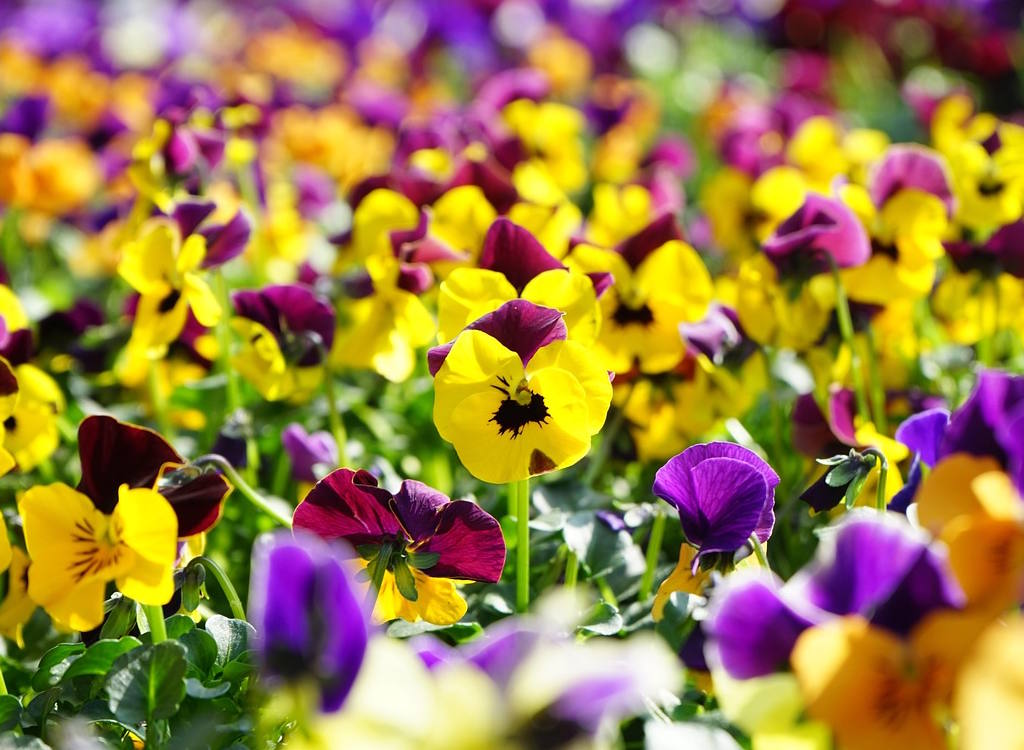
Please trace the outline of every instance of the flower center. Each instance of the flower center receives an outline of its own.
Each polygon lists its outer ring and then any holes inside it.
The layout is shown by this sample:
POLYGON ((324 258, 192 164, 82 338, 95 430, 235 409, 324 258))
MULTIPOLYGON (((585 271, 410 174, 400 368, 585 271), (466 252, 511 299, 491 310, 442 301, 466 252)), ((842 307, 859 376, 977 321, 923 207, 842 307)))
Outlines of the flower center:
POLYGON ((121 542, 122 529, 119 519, 104 517, 97 523, 88 518, 79 519, 75 524, 72 537, 75 553, 68 570, 76 582, 100 573, 105 569, 118 566, 127 550, 121 542))
POLYGON ((528 424, 533 423, 544 425, 550 416, 542 395, 530 391, 524 378, 513 390, 505 377, 498 377, 500 384, 491 386, 505 395, 497 410, 488 421, 497 423, 500 436, 510 432, 513 439, 517 438, 528 424))
POLYGON ((646 303, 642 303, 637 306, 630 306, 624 303, 620 303, 616 308, 612 316, 615 322, 621 326, 632 324, 648 325, 653 322, 654 318, 653 314, 650 308, 646 303))

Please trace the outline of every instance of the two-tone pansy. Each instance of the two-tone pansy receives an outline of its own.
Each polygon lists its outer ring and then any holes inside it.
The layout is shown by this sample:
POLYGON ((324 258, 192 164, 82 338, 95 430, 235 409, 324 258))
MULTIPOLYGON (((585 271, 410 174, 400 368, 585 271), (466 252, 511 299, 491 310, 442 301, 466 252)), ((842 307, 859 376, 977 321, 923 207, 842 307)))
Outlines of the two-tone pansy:
POLYGON ((442 438, 453 444, 464 466, 477 478, 492 483, 508 483, 567 467, 579 461, 589 450, 592 437, 602 427, 613 392, 608 372, 595 363, 589 348, 568 338, 561 312, 523 300, 512 300, 467 326, 453 341, 429 351, 428 364, 435 381, 434 421, 442 438))

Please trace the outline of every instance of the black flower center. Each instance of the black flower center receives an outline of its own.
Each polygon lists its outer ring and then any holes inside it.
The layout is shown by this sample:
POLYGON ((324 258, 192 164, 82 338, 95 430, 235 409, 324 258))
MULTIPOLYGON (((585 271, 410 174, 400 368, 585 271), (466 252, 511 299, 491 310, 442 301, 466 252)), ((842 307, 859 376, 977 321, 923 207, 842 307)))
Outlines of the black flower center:
POLYGON ((985 197, 991 197, 997 195, 1003 190, 1005 186, 1003 182, 995 178, 990 177, 979 182, 978 187, 979 194, 985 197))
POLYGON ((163 314, 169 313, 174 309, 181 297, 181 291, 174 289, 159 302, 158 311, 163 314))
POLYGON ((517 438, 528 424, 533 423, 541 425, 546 423, 550 415, 542 396, 529 390, 523 381, 513 391, 505 377, 498 377, 500 384, 491 386, 505 395, 497 410, 488 421, 497 423, 500 436, 510 432, 513 439, 517 438))
POLYGON ((621 326, 632 324, 648 325, 653 322, 654 318, 653 314, 649 306, 645 303, 637 307, 631 307, 621 303, 616 308, 612 316, 614 321, 621 326))

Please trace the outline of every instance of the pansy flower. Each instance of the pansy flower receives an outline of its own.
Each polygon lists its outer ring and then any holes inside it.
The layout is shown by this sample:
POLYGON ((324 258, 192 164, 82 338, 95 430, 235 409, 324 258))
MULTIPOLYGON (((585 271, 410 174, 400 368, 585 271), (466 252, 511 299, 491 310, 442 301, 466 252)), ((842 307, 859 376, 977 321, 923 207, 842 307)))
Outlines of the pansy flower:
POLYGON ((731 564, 733 554, 750 542, 753 535, 763 544, 770 537, 774 523, 774 491, 780 479, 769 465, 748 449, 731 443, 715 442, 691 446, 665 464, 656 474, 653 493, 676 507, 687 542, 698 549, 691 566, 695 572, 705 559, 714 554, 731 564))
POLYGON ((374 613, 380 622, 400 618, 412 621, 422 619, 435 624, 451 624, 461 618, 468 606, 456 589, 455 581, 498 581, 505 562, 505 545, 498 522, 473 502, 462 500, 451 501, 441 493, 421 483, 407 479, 396 494, 377 486, 377 481, 369 472, 338 469, 317 483, 294 512, 294 527, 312 532, 325 539, 344 539, 356 550, 372 579, 380 580, 374 613))
POLYGON ((811 276, 829 271, 833 264, 841 269, 862 265, 870 257, 870 243, 863 227, 854 212, 840 200, 812 192, 807 194, 802 205, 790 216, 779 224, 772 235, 763 242, 763 250, 785 279, 805 279, 811 276))
POLYGON ((511 300, 519 298, 561 310, 565 313, 565 322, 569 337, 588 345, 596 338, 600 322, 595 284, 604 285, 610 280, 603 276, 593 281, 577 271, 571 271, 555 258, 525 229, 504 218, 499 218, 491 226, 486 235, 478 268, 458 268, 452 271, 441 285, 438 303, 439 333, 441 340, 450 341, 468 324, 511 300))
POLYGON ((333 343, 335 332, 335 316, 333 307, 302 285, 272 285, 258 291, 238 291, 232 297, 236 315, 231 324, 242 340, 242 348, 232 358, 232 365, 268 400, 301 399, 317 388, 323 375, 323 362, 333 343))
POLYGON ((262 536, 254 546, 249 602, 250 619, 256 629, 255 650, 263 678, 270 684, 308 680, 319 688, 321 711, 335 712, 344 702, 362 665, 368 638, 366 614, 358 598, 357 587, 346 568, 344 554, 311 534, 302 531, 293 538, 287 531, 262 536))
POLYGON ((474 322, 449 343, 429 351, 428 362, 435 386, 434 421, 441 436, 454 446, 464 466, 477 478, 494 483, 517 481, 574 464, 588 452, 591 438, 603 425, 613 390, 607 372, 594 362, 588 348, 568 338, 561 312, 523 300, 512 300, 474 322))
POLYGON ((615 284, 601 297, 602 325, 595 349, 606 368, 617 373, 627 372, 636 367, 643 373, 667 372, 677 365, 685 352, 685 345, 677 329, 681 323, 698 321, 705 315, 712 296, 712 286, 709 273, 695 250, 680 239, 680 232, 672 216, 666 214, 611 250, 580 244, 570 254, 568 264, 588 274, 611 273, 615 284))

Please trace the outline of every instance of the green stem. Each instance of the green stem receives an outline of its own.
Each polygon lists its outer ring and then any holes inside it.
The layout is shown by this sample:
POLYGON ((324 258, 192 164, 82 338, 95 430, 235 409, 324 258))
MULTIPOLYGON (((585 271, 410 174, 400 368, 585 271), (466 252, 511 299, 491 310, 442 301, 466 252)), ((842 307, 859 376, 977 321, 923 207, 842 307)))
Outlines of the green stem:
POLYGON ((575 552, 569 550, 567 555, 564 582, 565 588, 574 589, 577 583, 579 570, 579 560, 575 552))
POLYGON ((157 605, 142 605, 150 630, 153 645, 167 640, 167 635, 165 621, 163 616, 163 612, 161 607, 157 605))
POLYGON ((507 515, 512 518, 516 518, 518 503, 517 499, 518 493, 518 484, 515 482, 511 482, 506 485, 507 493, 507 515))
POLYGON ((280 512, 248 484, 225 458, 217 454, 206 454, 194 460, 193 464, 197 466, 208 465, 216 466, 229 480, 240 493, 251 503, 283 526, 290 528, 292 524, 291 517, 280 512))
POLYGON ((160 359, 151 359, 149 363, 148 384, 150 399, 155 421, 159 431, 164 438, 173 443, 174 437, 159 377, 160 359))
POLYGON ((842 338, 850 352, 851 362, 851 378, 857 406, 857 412, 863 423, 871 422, 871 418, 862 373, 859 353, 856 346, 854 329, 849 304, 838 268, 833 259, 832 264, 832 272, 835 285, 837 317, 842 338))
POLYGON ((760 541, 755 534, 752 533, 749 539, 749 542, 757 559, 759 564, 763 569, 770 570, 770 566, 760 541))
POLYGON ((516 483, 518 486, 516 491, 517 545, 516 592, 517 611, 524 612, 528 609, 530 594, 530 545, 529 530, 530 498, 529 477, 516 483))
POLYGON ((876 509, 883 513, 887 511, 886 489, 889 466, 885 454, 875 448, 868 448, 863 451, 863 455, 870 455, 875 456, 878 461, 879 469, 879 473, 878 482, 876 490, 876 509))
POLYGON ((233 617, 240 620, 246 620, 245 610, 234 586, 225 572, 216 562, 205 556, 194 558, 217 580, 218 584, 226 598, 233 617))
POLYGON ((326 352, 323 360, 324 376, 324 391, 328 408, 328 416, 331 432, 337 445, 340 466, 346 466, 348 462, 346 447, 347 441, 347 434, 338 407, 333 375, 326 357, 326 352))
POLYGON ((610 455, 615 440, 625 421, 625 411, 635 389, 636 380, 628 385, 629 389, 625 398, 621 405, 617 407, 611 420, 593 457, 590 461, 582 478, 583 483, 587 486, 592 486, 610 455))
POLYGON ((639 601, 645 602, 652 592, 654 576, 656 570, 658 558, 662 545, 666 522, 666 516, 659 508, 655 513, 650 532, 646 554, 646 567, 640 583, 639 596, 639 601))

